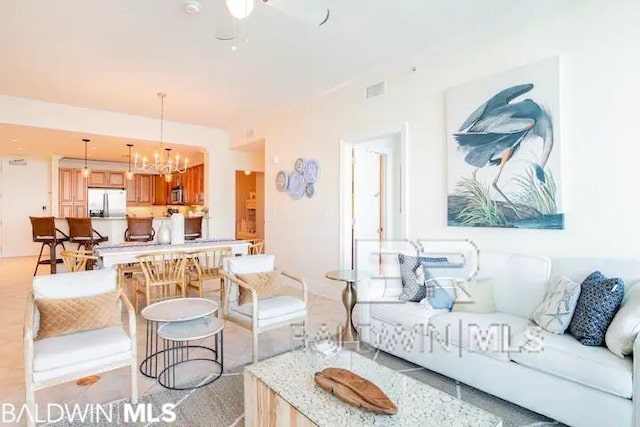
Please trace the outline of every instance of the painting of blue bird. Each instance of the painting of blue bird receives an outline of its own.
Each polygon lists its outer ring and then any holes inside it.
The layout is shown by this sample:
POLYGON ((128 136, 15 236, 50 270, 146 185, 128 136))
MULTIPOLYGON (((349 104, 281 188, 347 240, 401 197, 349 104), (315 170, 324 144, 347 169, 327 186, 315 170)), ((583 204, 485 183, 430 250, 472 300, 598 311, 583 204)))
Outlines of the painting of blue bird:
MULTIPOLYGON (((558 143, 556 126, 557 108, 557 61, 548 61, 541 65, 533 66, 534 72, 527 73, 526 69, 517 70, 504 80, 515 82, 501 88, 495 84, 488 86, 497 86, 490 95, 476 101, 475 105, 465 97, 464 88, 460 88, 448 99, 449 155, 448 225, 456 226, 564 229, 564 215, 560 210, 558 182, 559 161, 556 148, 558 143), (456 103, 465 105, 466 111, 455 107, 456 103), (513 75, 523 75, 520 81, 513 75)), ((473 94, 483 92, 477 88, 468 92, 473 94)), ((491 80, 499 83, 500 78, 491 80)))

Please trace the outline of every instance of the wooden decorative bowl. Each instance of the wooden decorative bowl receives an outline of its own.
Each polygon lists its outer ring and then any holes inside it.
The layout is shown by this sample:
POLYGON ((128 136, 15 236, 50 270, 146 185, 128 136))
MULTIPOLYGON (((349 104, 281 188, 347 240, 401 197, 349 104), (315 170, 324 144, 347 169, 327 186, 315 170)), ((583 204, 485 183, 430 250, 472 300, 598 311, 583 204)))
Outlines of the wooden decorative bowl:
POLYGON ((384 392, 374 384, 368 380, 348 370, 339 368, 327 368, 322 371, 315 373, 314 378, 317 385, 321 388, 331 393, 338 398, 350 405, 371 412, 379 414, 392 415, 397 414, 397 406, 388 398, 384 392))

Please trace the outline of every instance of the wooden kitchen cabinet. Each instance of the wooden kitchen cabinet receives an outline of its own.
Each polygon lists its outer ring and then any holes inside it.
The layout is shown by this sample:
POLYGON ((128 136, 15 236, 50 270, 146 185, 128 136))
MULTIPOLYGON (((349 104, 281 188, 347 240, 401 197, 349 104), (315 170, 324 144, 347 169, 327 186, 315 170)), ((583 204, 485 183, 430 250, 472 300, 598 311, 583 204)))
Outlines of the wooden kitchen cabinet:
POLYGON ((125 172, 109 172, 108 175, 108 186, 111 187, 124 188, 125 186, 125 182, 126 178, 125 176, 125 172))
POLYGON ((88 182, 88 187, 107 187, 108 181, 108 171, 94 171, 92 170, 89 177, 88 182))
POLYGON ((64 168, 59 168, 59 217, 84 217, 88 216, 87 207, 87 179, 83 177, 82 169, 64 168))
POLYGON ((137 202, 141 205, 151 205, 153 202, 153 187, 152 180, 153 176, 149 175, 136 175, 137 183, 137 191, 138 189, 137 198, 137 202))
POLYGON ((91 172, 88 184, 89 187, 102 188, 126 188, 126 182, 125 172, 113 171, 107 171, 95 170, 91 172))
POLYGON ((170 187, 170 183, 167 183, 164 177, 165 176, 157 175, 154 178, 154 205, 164 205, 168 204, 169 198, 170 187))
POLYGON ((127 204, 130 205, 134 205, 138 202, 137 201, 136 195, 137 196, 136 188, 137 176, 139 175, 134 175, 133 179, 129 180, 126 181, 125 188, 127 196, 127 204))
POLYGON ((181 182, 184 188, 185 203, 190 205, 202 203, 200 199, 201 194, 204 192, 204 165, 196 165, 188 168, 185 174, 181 175, 181 182))
POLYGON ((153 204, 154 198, 154 176, 145 174, 136 174, 132 180, 126 182, 125 187, 127 194, 127 205, 134 206, 147 206, 153 204))
POLYGON ((74 188, 74 169, 68 168, 59 168, 59 204, 73 203, 74 199, 73 186, 74 188))

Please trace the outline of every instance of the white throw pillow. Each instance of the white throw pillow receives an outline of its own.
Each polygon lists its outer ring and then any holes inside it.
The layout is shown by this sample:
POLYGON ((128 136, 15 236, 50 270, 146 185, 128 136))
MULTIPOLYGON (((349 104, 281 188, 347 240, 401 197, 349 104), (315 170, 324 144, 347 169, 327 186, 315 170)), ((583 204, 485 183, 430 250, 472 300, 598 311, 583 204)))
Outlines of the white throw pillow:
POLYGON ((605 337, 605 343, 609 350, 616 355, 622 358, 627 355, 632 354, 633 350, 633 344, 637 335, 640 331, 640 284, 636 284, 629 289, 623 300, 619 309, 608 328, 605 337))
POLYGON ((570 323, 576 307, 580 293, 580 284, 577 283, 563 276, 559 281, 549 286, 545 293, 543 301, 536 309, 533 314, 533 321, 543 329, 548 332, 556 334, 564 334, 570 323))
POLYGON ((460 282, 456 283, 456 299, 451 310, 453 312, 467 312, 485 314, 494 313, 495 309, 493 297, 493 281, 489 279, 474 281, 460 282))

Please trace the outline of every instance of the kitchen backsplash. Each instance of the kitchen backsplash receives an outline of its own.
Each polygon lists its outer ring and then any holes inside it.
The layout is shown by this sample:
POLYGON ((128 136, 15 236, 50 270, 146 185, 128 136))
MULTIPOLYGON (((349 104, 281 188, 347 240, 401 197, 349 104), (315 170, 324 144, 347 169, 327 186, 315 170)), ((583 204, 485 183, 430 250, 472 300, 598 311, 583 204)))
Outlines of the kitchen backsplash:
POLYGON ((146 216, 161 217, 166 216, 168 208, 176 209, 185 216, 196 215, 202 215, 201 210, 204 206, 181 206, 177 205, 175 206, 137 206, 127 207, 127 215, 137 217, 148 217, 146 216))

